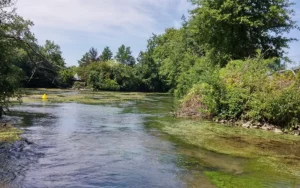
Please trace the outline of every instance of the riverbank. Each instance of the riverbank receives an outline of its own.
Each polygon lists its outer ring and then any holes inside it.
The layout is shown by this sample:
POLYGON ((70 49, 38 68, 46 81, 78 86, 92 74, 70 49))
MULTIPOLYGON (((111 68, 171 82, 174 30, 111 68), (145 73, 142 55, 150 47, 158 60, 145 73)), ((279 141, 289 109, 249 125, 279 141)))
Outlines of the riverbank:
MULTIPOLYGON (((159 118, 150 120, 149 127, 157 128, 169 135, 170 139, 182 145, 190 146, 211 151, 222 154, 244 158, 248 159, 248 162, 243 166, 242 170, 237 172, 219 171, 210 170, 203 173, 218 187, 263 187, 268 180, 264 179, 265 174, 274 179, 278 178, 284 181, 288 179, 295 179, 294 183, 298 185, 300 181, 300 137, 289 135, 279 135, 272 132, 263 131, 258 129, 247 129, 240 127, 226 125, 209 122, 175 118, 159 118)), ((191 154, 191 157, 195 158, 194 154, 191 154)), ((201 161, 202 157, 196 157, 201 161)))
POLYGON ((229 126, 233 126, 240 127, 248 129, 259 129, 265 131, 272 132, 278 134, 285 134, 297 136, 300 136, 300 125, 295 125, 288 127, 286 127, 282 126, 282 127, 274 125, 270 123, 263 123, 256 121, 232 120, 228 120, 220 118, 214 117, 215 118, 205 116, 201 109, 205 109, 204 105, 199 101, 201 101, 199 96, 195 96, 186 101, 180 103, 182 104, 176 112, 172 113, 173 116, 178 118, 197 119, 204 119, 213 121, 216 123, 225 125, 229 126))
POLYGON ((20 136, 22 133, 22 131, 18 129, 7 123, 0 123, 0 143, 7 142, 12 142, 20 140, 20 136))

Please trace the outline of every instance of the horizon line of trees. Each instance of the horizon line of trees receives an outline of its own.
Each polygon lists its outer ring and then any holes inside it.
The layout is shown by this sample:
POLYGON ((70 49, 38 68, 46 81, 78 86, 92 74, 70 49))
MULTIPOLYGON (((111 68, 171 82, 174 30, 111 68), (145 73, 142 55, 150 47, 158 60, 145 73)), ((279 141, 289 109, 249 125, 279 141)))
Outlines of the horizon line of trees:
POLYGON ((115 56, 113 56, 113 53, 108 46, 105 47, 101 54, 100 55, 98 51, 96 48, 92 47, 90 48, 88 52, 86 52, 83 56, 78 62, 79 66, 81 67, 89 65, 90 63, 97 62, 106 62, 111 60, 115 60, 125 65, 127 65, 132 66, 136 64, 136 61, 132 54, 131 48, 130 47, 126 47, 124 44, 119 47, 117 52, 115 56))

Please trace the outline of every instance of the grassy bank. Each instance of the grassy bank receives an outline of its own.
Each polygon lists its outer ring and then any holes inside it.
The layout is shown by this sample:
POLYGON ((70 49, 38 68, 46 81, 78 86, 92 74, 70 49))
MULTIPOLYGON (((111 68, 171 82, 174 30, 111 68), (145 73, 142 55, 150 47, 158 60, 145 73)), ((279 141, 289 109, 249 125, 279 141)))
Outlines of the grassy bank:
MULTIPOLYGON (((241 170, 233 171, 226 170, 226 164, 222 165, 217 163, 224 160, 215 159, 210 163, 211 167, 203 173, 218 187, 266 187, 267 184, 270 187, 275 186, 270 183, 278 178, 284 182, 290 181, 290 179, 294 179, 294 182, 290 182, 290 186, 293 187, 293 184, 300 185, 300 138, 296 136, 286 135, 277 135, 273 133, 260 130, 244 129, 245 128, 227 126, 219 124, 215 124, 210 122, 197 121, 184 119, 166 118, 160 118, 156 119, 152 119, 148 125, 152 127, 160 129, 169 135, 171 140, 187 147, 190 146, 198 148, 200 150, 204 149, 221 155, 245 158, 247 162, 244 163, 241 170), (214 170, 216 167, 221 169, 214 170)), ((192 153, 190 157, 195 157, 199 159, 199 166, 203 165, 201 160, 205 159, 204 155, 192 153)), ((213 159, 206 159, 206 162, 213 159)))
POLYGON ((13 127, 13 126, 8 124, 0 123, 0 143, 3 142, 13 142, 19 140, 20 140, 20 136, 22 132, 22 131, 18 129, 13 127))

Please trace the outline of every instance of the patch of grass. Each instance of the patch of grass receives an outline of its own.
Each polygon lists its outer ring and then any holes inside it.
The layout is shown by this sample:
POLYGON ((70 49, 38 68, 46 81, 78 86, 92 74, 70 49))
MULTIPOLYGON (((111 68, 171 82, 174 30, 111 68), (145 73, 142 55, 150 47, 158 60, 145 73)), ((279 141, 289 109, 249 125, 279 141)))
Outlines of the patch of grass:
POLYGON ((13 127, 13 126, 6 124, 1 124, 0 122, 0 143, 3 142, 13 142, 19 140, 20 140, 20 136, 22 132, 22 131, 18 129, 13 127))

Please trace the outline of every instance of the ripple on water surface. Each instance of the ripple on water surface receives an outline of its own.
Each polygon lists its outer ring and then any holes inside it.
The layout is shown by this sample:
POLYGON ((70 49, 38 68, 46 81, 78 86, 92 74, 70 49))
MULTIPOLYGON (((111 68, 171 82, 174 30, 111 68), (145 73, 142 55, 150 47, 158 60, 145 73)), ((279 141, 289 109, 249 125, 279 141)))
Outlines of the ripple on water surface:
POLYGON ((177 137, 173 138, 156 129, 151 129, 151 118, 158 119, 168 111, 173 109, 169 102, 165 103, 154 97, 147 101, 133 101, 125 103, 112 105, 88 105, 72 103, 53 104, 47 103, 36 103, 14 106, 11 110, 13 115, 5 118, 24 130, 23 137, 27 139, 16 143, 0 145, 0 187, 124 187, 214 187, 210 181, 220 185, 225 185, 229 187, 238 187, 236 185, 246 185, 241 187, 252 187, 254 181, 267 179, 261 187, 293 187, 297 187, 297 183, 290 182, 290 179, 281 181, 282 177, 280 179, 268 178, 269 175, 261 174, 259 169, 248 171, 244 168, 251 160, 226 155, 210 151, 182 143, 177 137))
MULTIPOLYGON (((145 114, 122 113, 123 109, 122 107, 87 105, 71 103, 57 105, 39 104, 17 106, 11 109, 20 117, 19 125, 25 128, 24 138, 25 137, 35 144, 29 145, 23 142, 22 150, 28 150, 28 153, 20 152, 16 154, 12 154, 7 151, 0 153, 6 153, 6 156, 0 155, 1 159, 6 159, 7 162, 0 161, 0 165, 4 167, 0 173, 0 180, 6 184, 15 186, 19 185, 27 187, 71 187, 75 186, 82 187, 185 187, 185 183, 178 177, 186 171, 179 168, 172 162, 172 158, 177 158, 173 154, 174 146, 169 142, 160 140, 159 138, 149 134, 143 128, 145 114), (159 150, 154 146, 160 144, 159 150), (166 157, 170 160, 161 160, 166 157), (4 178, 3 174, 8 174, 4 178)), ((19 148, 16 143, 14 147, 6 145, 5 148, 19 148)))

